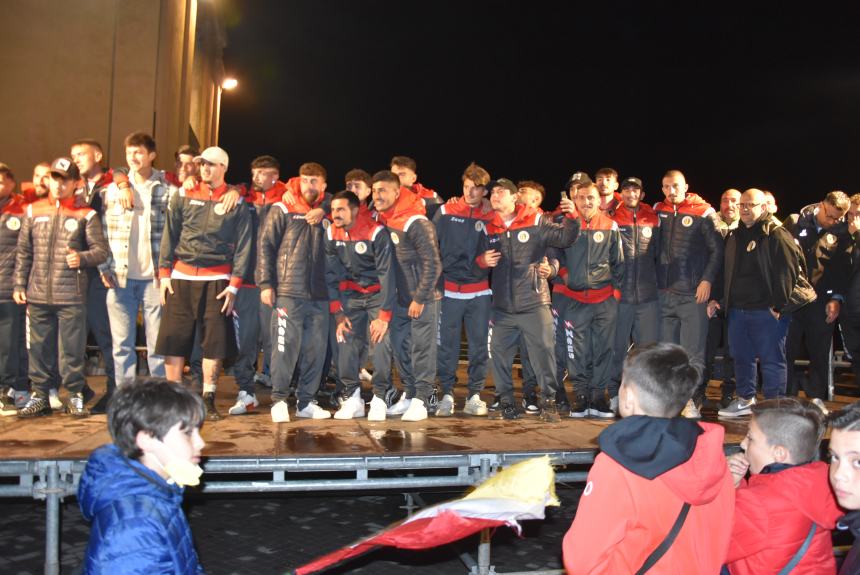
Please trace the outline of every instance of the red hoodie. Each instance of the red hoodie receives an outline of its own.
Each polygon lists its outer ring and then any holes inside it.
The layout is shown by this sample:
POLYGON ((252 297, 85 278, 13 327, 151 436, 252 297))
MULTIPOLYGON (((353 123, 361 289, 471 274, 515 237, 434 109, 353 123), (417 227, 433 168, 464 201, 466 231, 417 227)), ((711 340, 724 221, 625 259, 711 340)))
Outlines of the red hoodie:
POLYGON ((391 208, 387 210, 378 212, 378 220, 383 224, 390 228, 401 231, 405 230, 412 219, 416 216, 425 216, 426 212, 422 198, 405 187, 401 187, 399 196, 391 208))
POLYGON ((822 462, 790 467, 776 472, 753 475, 737 489, 733 531, 727 562, 732 575, 778 573, 792 558, 804 542, 814 521, 817 525, 816 532, 804 556, 792 571, 792 575, 833 575, 836 571, 830 531, 834 529, 836 522, 844 513, 838 507, 829 485, 828 465, 822 462))
POLYGON ((731 530, 735 491, 723 452, 724 429, 716 424, 698 423, 704 431, 698 436, 691 456, 681 464, 650 479, 635 474, 603 452, 598 455, 592 467, 572 525, 563 540, 563 556, 565 567, 570 574, 634 574, 668 534, 685 502, 692 503, 687 518, 672 546, 650 570, 648 574, 718 574, 725 559, 731 530))

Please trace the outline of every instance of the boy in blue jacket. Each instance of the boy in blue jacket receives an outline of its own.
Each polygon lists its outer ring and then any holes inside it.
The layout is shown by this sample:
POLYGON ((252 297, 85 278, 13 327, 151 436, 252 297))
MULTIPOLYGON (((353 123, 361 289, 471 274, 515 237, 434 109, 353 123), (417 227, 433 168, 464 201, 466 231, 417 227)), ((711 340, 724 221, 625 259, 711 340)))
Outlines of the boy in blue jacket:
POLYGON ((202 471, 198 465, 204 443, 199 431, 205 416, 205 408, 201 398, 178 385, 160 379, 145 379, 118 388, 108 407, 108 425, 114 443, 100 447, 91 454, 79 485, 78 500, 84 517, 92 522, 90 540, 85 554, 83 573, 88 574, 139 574, 151 573, 196 574, 203 572, 194 547, 191 531, 181 505, 185 485, 197 485, 202 471))

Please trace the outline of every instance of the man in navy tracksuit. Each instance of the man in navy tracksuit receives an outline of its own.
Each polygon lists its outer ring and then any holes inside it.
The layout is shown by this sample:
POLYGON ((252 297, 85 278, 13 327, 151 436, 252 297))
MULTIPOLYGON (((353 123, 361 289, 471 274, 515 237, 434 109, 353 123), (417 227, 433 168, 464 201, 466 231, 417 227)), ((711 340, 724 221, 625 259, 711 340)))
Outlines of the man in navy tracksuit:
MULTIPOLYGON (((666 199, 653 207, 660 218, 657 277, 661 310, 661 341, 682 344, 688 352, 693 363, 704 370, 705 351, 708 328, 707 306, 713 285, 722 265, 723 255, 723 240, 716 228, 716 211, 698 195, 688 192, 689 187, 683 174, 677 170, 669 170, 662 179, 662 189, 666 199)), ((684 415, 691 418, 700 418, 699 407, 704 400, 706 382, 702 380, 696 392, 685 408, 684 415)))
POLYGON ((577 241, 562 251, 556 253, 560 262, 559 275, 565 281, 560 287, 570 300, 563 318, 563 322, 567 344, 567 363, 574 390, 574 403, 570 412, 571 417, 591 416, 609 418, 614 416, 606 398, 606 391, 609 380, 617 314, 617 302, 624 272, 621 240, 617 224, 599 208, 601 201, 596 185, 586 185, 575 188, 574 201, 579 214, 581 230, 577 241))
POLYGON ((474 255, 484 233, 484 227, 495 215, 485 199, 489 174, 479 166, 471 164, 463 174, 463 195, 439 207, 434 218, 441 254, 445 294, 442 298, 438 341, 437 375, 444 394, 436 410, 436 416, 452 416, 454 411, 454 388, 459 357, 461 327, 465 325, 469 351, 468 376, 468 398, 463 411, 471 415, 487 415, 487 405, 479 398, 486 379, 488 354, 487 343, 491 297, 487 270, 474 266, 474 255))
POLYGON ((512 364, 517 345, 522 341, 526 348, 541 389, 543 399, 541 417, 545 421, 558 421, 555 399, 558 386, 555 375, 554 331, 550 309, 550 294, 545 275, 539 269, 545 260, 547 247, 566 248, 576 240, 580 230, 580 222, 573 216, 575 209, 571 200, 563 199, 561 205, 567 216, 562 224, 555 224, 544 218, 532 208, 517 204, 517 187, 509 180, 503 178, 489 183, 491 203, 496 214, 486 227, 486 235, 478 250, 476 264, 483 268, 492 268, 493 310, 490 332, 490 357, 496 391, 500 398, 500 408, 493 417, 508 419, 519 417, 513 398, 512 364))
POLYGON ((424 203, 420 197, 401 185, 398 175, 389 171, 379 171, 373 177, 373 200, 380 222, 386 226, 391 236, 396 262, 397 301, 393 317, 391 338, 400 377, 406 389, 400 400, 387 411, 387 415, 402 415, 403 421, 419 421, 427 418, 427 408, 436 374, 437 353, 436 338, 438 324, 442 266, 434 226, 425 216, 424 203))
POLYGON ((373 220, 368 212, 361 210, 361 201, 353 192, 343 191, 334 196, 331 203, 333 225, 328 228, 325 239, 326 267, 326 279, 329 295, 329 310, 335 317, 338 370, 344 385, 345 400, 335 415, 335 419, 348 419, 365 416, 365 403, 360 394, 360 370, 370 344, 374 370, 372 378, 373 395, 368 416, 369 421, 381 421, 386 419, 385 393, 391 384, 391 348, 388 326, 391 321, 396 297, 392 247, 389 233, 384 226, 373 220))

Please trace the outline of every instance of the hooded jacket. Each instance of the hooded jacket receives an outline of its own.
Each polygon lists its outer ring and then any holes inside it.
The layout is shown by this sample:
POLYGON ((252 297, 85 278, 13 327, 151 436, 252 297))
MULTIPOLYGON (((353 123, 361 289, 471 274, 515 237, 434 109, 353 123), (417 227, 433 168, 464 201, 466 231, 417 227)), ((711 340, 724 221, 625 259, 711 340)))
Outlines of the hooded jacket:
POLYGON ((0 241, 0 302, 7 302, 12 301, 13 276, 15 268, 18 237, 26 211, 26 204, 24 198, 16 194, 12 194, 4 201, 0 201, 0 241))
POLYGON ((601 451, 593 465, 574 520, 563 541, 563 560, 569 574, 608 574, 635 573, 666 537, 685 502, 692 504, 686 519, 672 545, 648 573, 652 575, 683 573, 717 574, 727 554, 731 531, 735 491, 723 451, 724 429, 718 425, 675 418, 657 418, 631 415, 605 429, 599 437, 601 451))
POLYGON ((105 445, 93 452, 88 461, 78 488, 78 500, 84 518, 92 523, 89 541, 84 558, 83 573, 112 575, 133 574, 148 575, 153 573, 183 575, 203 573, 194 545, 191 531, 182 508, 183 489, 169 484, 154 472, 140 463, 125 457, 115 445, 105 445))
POLYGON ((729 552, 726 562, 732 575, 757 574, 776 574, 791 561, 807 537, 813 521, 818 527, 805 554, 792 571, 792 575, 832 575, 836 569, 830 533, 843 513, 838 507, 829 484, 827 464, 819 461, 803 465, 767 468, 741 484, 736 491, 735 515, 729 552))
POLYGON ((386 210, 377 213, 378 221, 387 227, 394 247, 397 300, 402 306, 408 306, 413 301, 424 304, 441 299, 442 283, 441 279, 442 267, 434 225, 426 218, 423 200, 405 187, 401 187, 399 196, 393 206, 386 210))
POLYGON ((704 280, 714 285, 723 262, 723 240, 716 228, 715 220, 718 216, 713 208, 697 194, 688 193, 683 201, 677 205, 664 201, 655 205, 654 210, 660 219, 657 273, 658 288, 682 295, 695 295, 699 283, 704 280))

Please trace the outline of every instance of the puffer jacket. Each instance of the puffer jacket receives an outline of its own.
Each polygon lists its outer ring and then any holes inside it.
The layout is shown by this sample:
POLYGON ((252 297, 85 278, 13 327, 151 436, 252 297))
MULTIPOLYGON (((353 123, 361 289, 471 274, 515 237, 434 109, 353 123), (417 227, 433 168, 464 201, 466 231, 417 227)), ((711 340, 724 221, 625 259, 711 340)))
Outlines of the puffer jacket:
POLYGON ((260 236, 258 258, 255 279, 260 289, 275 289, 277 296, 320 301, 329 300, 325 276, 325 254, 324 241, 326 229, 331 222, 325 218, 319 225, 309 225, 304 218, 308 211, 323 205, 325 198, 322 193, 313 206, 307 205, 299 190, 300 178, 292 178, 287 184, 293 195, 294 205, 288 206, 282 202, 275 203, 270 209, 260 236))
POLYGON ((553 223, 548 217, 544 217, 534 208, 517 205, 515 218, 507 228, 498 213, 485 227, 485 235, 478 249, 476 264, 482 268, 487 268, 484 255, 487 250, 501 251, 501 258, 492 270, 491 282, 493 307, 507 313, 524 313, 552 302, 547 281, 538 276, 538 267, 547 255, 547 247, 564 249, 576 240, 580 232, 580 223, 578 219, 569 215, 563 219, 563 224, 553 223))
POLYGON ((848 287, 852 266, 851 257, 855 242, 848 232, 848 225, 842 221, 829 228, 819 230, 816 218, 818 206, 801 215, 795 214, 790 215, 783 224, 784 228, 789 231, 799 244, 805 256, 807 273, 818 297, 827 301, 835 296, 843 297, 848 287))
POLYGON ((237 288, 241 286, 248 267, 252 265, 251 258, 253 232, 250 213, 245 202, 241 200, 234 210, 226 213, 220 203, 221 196, 229 189, 225 183, 213 190, 204 183, 200 183, 191 190, 180 189, 170 200, 160 251, 159 264, 159 278, 169 278, 173 269, 185 275, 204 276, 230 275, 230 285, 237 288))
POLYGON ((149 468, 124 456, 115 445, 105 445, 93 452, 88 461, 78 488, 78 500, 83 516, 92 523, 89 542, 85 553, 83 571, 86 575, 159 574, 187 575, 203 573, 194 545, 191 531, 182 508, 183 489, 169 484, 149 468))
POLYGON ((576 241, 564 250, 555 250, 551 252, 560 262, 558 274, 564 282, 554 285, 553 290, 582 303, 600 303, 614 296, 620 299, 620 289, 624 272, 624 265, 620 234, 616 223, 603 212, 598 211, 588 222, 580 217, 580 234, 576 241))
POLYGON ((253 235, 252 251, 250 259, 251 263, 245 276, 243 286, 250 287, 255 286, 256 263, 258 259, 258 248, 260 235, 270 209, 277 203, 282 201, 287 189, 283 182, 278 181, 267 191, 263 192, 257 191, 250 187, 240 186, 241 194, 246 200, 251 216, 253 235))
POLYGON ((613 218, 618 225, 622 241, 625 271, 621 288, 621 302, 634 305, 653 301, 658 299, 656 267, 660 222, 658 216, 650 206, 640 203, 636 211, 631 210, 622 204, 616 209, 613 218))
POLYGON ((489 289, 488 270, 474 266, 474 257, 484 232, 485 225, 494 218, 494 212, 490 209, 484 211, 483 206, 475 208, 469 206, 459 197, 440 206, 433 219, 439 242, 445 291, 473 293, 489 289))
POLYGON ((5 200, 0 208, 0 302, 7 302, 12 301, 13 279, 16 261, 16 253, 18 238, 26 211, 26 204, 24 198, 18 195, 12 195, 5 200))
POLYGON ((717 214, 709 204, 696 194, 688 193, 683 201, 677 205, 664 201, 655 205, 654 210, 660 219, 657 274, 658 288, 682 295, 695 295, 699 283, 704 280, 714 286, 723 261, 723 240, 716 227, 717 214))
POLYGON ((93 268, 106 261, 108 254, 107 243, 102 230, 101 221, 94 209, 87 207, 77 207, 74 196, 58 202, 48 197, 28 205, 18 238, 14 283, 15 290, 25 290, 28 302, 37 304, 70 305, 80 304, 86 301, 88 278, 84 268, 93 268), (81 268, 75 269, 69 268, 66 259, 70 249, 79 252, 81 260, 81 268))
POLYGON ((384 226, 372 219, 368 212, 360 212, 350 230, 329 226, 325 237, 326 273, 331 313, 339 313, 343 308, 343 304, 349 297, 364 297, 376 293, 380 306, 379 318, 385 321, 390 321, 393 314, 396 292, 392 244, 389 233, 384 226))
POLYGON ((422 199, 402 186, 396 203, 386 211, 377 213, 378 220, 387 227, 393 244, 396 263, 395 272, 398 302, 403 306, 408 306, 413 301, 424 304, 441 299, 441 278, 442 266, 434 226, 427 218, 422 199))

